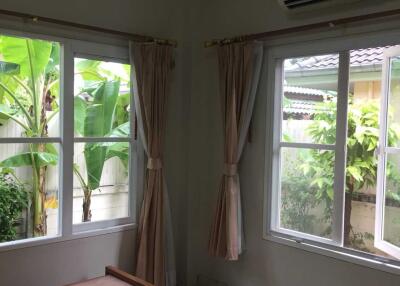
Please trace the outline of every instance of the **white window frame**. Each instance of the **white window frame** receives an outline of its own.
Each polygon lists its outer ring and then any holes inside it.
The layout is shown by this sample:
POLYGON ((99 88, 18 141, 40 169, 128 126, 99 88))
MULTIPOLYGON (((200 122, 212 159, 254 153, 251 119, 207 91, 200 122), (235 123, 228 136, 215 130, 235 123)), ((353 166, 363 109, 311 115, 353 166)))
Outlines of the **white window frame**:
POLYGON ((384 240, 384 224, 385 218, 384 214, 385 210, 386 170, 387 154, 400 154, 400 148, 388 146, 387 138, 388 124, 388 107, 390 99, 390 89, 391 67, 391 57, 400 56, 400 47, 393 47, 384 51, 384 58, 382 74, 382 92, 381 101, 380 132, 378 154, 378 177, 376 199, 375 230, 374 246, 382 251, 400 259, 400 247, 396 246, 391 243, 384 240))
MULTIPOLYGON (((278 227, 279 189, 279 150, 281 146, 293 147, 292 143, 281 143, 281 91, 283 70, 282 65, 284 59, 308 56, 339 53, 343 59, 348 56, 349 50, 381 46, 398 45, 400 41, 396 40, 400 35, 399 29, 375 32, 354 33, 322 34, 317 38, 313 35, 308 37, 300 37, 296 43, 295 38, 289 41, 285 39, 274 41, 271 45, 265 44, 265 59, 267 87, 266 128, 266 138, 265 145, 266 153, 265 168, 266 172, 265 181, 264 222, 264 239, 309 251, 392 273, 400 274, 400 261, 385 258, 371 254, 343 247, 343 238, 337 235, 338 229, 343 228, 343 211, 341 215, 335 212, 334 217, 336 221, 336 233, 334 242, 294 231, 283 231, 278 227), (272 142, 267 139, 272 137, 272 142)), ((335 174, 341 174, 335 177, 334 188, 336 193, 345 180, 346 139, 347 119, 347 109, 344 117, 339 116, 339 108, 342 114, 347 107, 348 85, 349 72, 344 71, 349 68, 343 63, 339 69, 339 81, 343 80, 348 84, 339 86, 338 93, 346 99, 340 101, 338 96, 338 115, 336 143, 334 148, 336 153, 335 160, 335 174), (339 163, 338 157, 342 158, 339 163)), ((296 147, 304 147, 317 149, 323 147, 332 149, 332 146, 322 146, 318 144, 295 143, 296 147)), ((342 185, 342 198, 338 195, 335 200, 335 204, 344 204, 344 186, 342 185)))
MULTIPOLYGON (((75 40, 71 42, 71 50, 73 55, 72 62, 76 58, 82 58, 108 61, 125 64, 130 64, 129 57, 129 53, 127 48, 118 47, 110 45, 86 42, 75 40)), ((120 218, 74 224, 73 227, 73 233, 77 233, 86 231, 111 227, 127 224, 134 223, 134 197, 131 185, 134 186, 134 175, 130 170, 128 179, 129 189, 128 195, 129 199, 129 203, 128 216, 120 218)), ((130 155, 129 170, 134 169, 135 167, 135 157, 137 146, 134 136, 127 137, 110 138, 102 137, 75 137, 71 143, 68 136, 66 144, 84 143, 91 142, 127 142, 130 146, 130 155)), ((130 134, 133 135, 134 129, 134 118, 135 114, 134 109, 134 100, 132 95, 130 99, 130 102, 132 109, 130 113, 130 134)), ((68 82, 68 86, 72 84, 72 88, 74 88, 74 76, 67 76, 68 82)), ((73 123, 73 116, 71 119, 73 123)))
POLYGON ((100 60, 105 59, 117 62, 130 64, 129 53, 129 45, 128 41, 124 45, 110 44, 105 44, 102 39, 90 41, 77 40, 24 31, 13 30, 0 28, 0 33, 4 35, 58 42, 60 46, 60 137, 32 138, 21 137, 17 138, 0 138, 0 144, 9 143, 59 143, 59 170, 60 174, 59 185, 59 200, 58 231, 57 235, 30 238, 0 243, 0 252, 52 243, 128 230, 136 228, 138 201, 143 191, 144 161, 144 152, 139 133, 134 137, 134 101, 133 94, 131 95, 130 130, 130 136, 126 138, 74 138, 73 113, 74 89, 74 56, 93 57, 100 60), (86 142, 89 141, 103 142, 118 141, 129 142, 130 146, 129 177, 129 213, 127 217, 79 224, 73 224, 72 214, 73 210, 73 156, 74 142, 86 142))
MULTIPOLYGON (((284 80, 284 59, 281 58, 276 61, 275 70, 276 85, 275 94, 275 108, 276 112, 274 121, 275 125, 275 135, 273 141, 274 150, 273 169, 275 173, 273 178, 280 178, 281 168, 281 163, 280 156, 282 148, 286 148, 316 150, 329 150, 335 152, 334 181, 334 194, 332 220, 332 238, 330 239, 316 236, 281 227, 280 222, 281 191, 276 191, 272 193, 272 204, 271 213, 272 217, 271 224, 271 230, 285 234, 293 237, 298 241, 306 239, 329 244, 343 246, 343 212, 340 210, 344 208, 344 195, 343 191, 344 185, 342 183, 345 176, 346 154, 347 114, 348 90, 348 85, 349 71, 348 67, 349 59, 349 52, 338 53, 339 58, 338 77, 338 95, 336 121, 336 143, 332 145, 326 144, 300 143, 285 142, 282 138, 283 108, 282 100, 284 80), (347 83, 345 88, 339 82, 347 83)), ((274 190, 281 190, 280 180, 274 180, 274 190)))

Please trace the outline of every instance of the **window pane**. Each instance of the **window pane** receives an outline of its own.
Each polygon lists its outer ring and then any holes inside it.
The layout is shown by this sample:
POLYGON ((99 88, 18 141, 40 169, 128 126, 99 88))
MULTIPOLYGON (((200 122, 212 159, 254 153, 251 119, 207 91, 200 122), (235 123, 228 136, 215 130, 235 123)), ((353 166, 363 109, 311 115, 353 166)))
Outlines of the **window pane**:
MULTIPOLYGON (((392 130, 400 134, 400 57, 391 57, 390 81, 389 101, 388 108, 389 113, 388 114, 388 127, 392 130)), ((396 136, 393 132, 388 132, 388 145, 392 147, 400 147, 400 137, 396 136), (393 138, 394 135, 397 138, 393 138)))
POLYGON ((0 35, 0 137, 45 137, 49 136, 56 137, 59 135, 59 107, 60 47, 59 43, 46 41, 0 35))
POLYGON ((128 217, 129 213, 129 190, 128 186, 129 152, 129 143, 123 142, 109 143, 76 143, 74 149, 74 187, 73 210, 73 222, 75 223, 113 219, 124 217, 128 217))
MULTIPOLYGON (((380 132, 379 127, 382 84, 382 72, 384 53, 389 47, 375 47, 350 51, 350 71, 348 117, 347 156, 344 225, 344 246, 353 249, 381 256, 394 258, 375 247, 375 223, 377 179, 377 171, 378 161, 375 153, 378 146, 380 132)), ((390 126, 391 137, 389 143, 394 141, 396 131, 390 126)))
POLYGON ((129 119, 130 117, 130 65, 111 62, 102 61, 79 58, 75 58, 74 99, 74 126, 75 136, 82 137, 129 137, 130 131, 129 119))
POLYGON ((384 213, 384 217, 383 236, 384 240, 393 244, 400 247, 400 154, 387 154, 386 177, 385 202, 384 213))
POLYGON ((58 165, 58 144, 0 144, 0 242, 10 241, 34 237, 39 237, 49 235, 56 235, 58 232, 58 227, 59 185, 58 178, 60 177, 58 165))
POLYGON ((282 140, 286 142, 313 143, 326 144, 334 144, 336 135, 336 110, 338 79, 338 68, 339 54, 286 59, 284 62, 284 79, 282 101, 283 109, 282 136, 282 140))
POLYGON ((344 246, 374 254, 381 254, 374 246, 376 189, 377 177, 377 160, 375 153, 379 140, 379 126, 383 54, 386 47, 378 47, 350 51, 350 66, 349 89, 348 116, 347 151, 344 228, 344 246))
POLYGON ((292 148, 281 148, 281 206, 280 221, 281 227, 292 230, 327 238, 331 238, 332 226, 333 189, 334 151, 329 151, 292 148))

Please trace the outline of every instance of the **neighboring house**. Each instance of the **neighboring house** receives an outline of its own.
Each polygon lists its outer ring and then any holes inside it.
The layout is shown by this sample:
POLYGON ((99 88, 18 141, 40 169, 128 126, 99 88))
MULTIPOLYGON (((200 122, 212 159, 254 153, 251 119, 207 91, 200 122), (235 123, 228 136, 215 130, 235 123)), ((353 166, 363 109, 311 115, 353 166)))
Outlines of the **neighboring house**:
MULTIPOLYGON (((338 54, 327 55, 293 59, 285 61, 285 84, 292 89, 296 87, 316 89, 322 92, 334 94, 337 90, 337 85, 339 58, 338 54)), ((384 50, 389 47, 380 47, 378 48, 371 48, 351 51, 350 56, 350 79, 349 92, 354 95, 354 101, 370 99, 376 99, 380 98, 383 57, 384 50)), ((312 100, 313 96, 310 96, 308 100, 312 100)))
POLYGON ((307 120, 311 119, 314 114, 320 112, 330 112, 327 108, 319 104, 327 100, 331 100, 338 95, 335 91, 326 91, 310 88, 291 86, 286 85, 284 88, 284 92, 285 98, 283 104, 284 107, 283 112, 283 119, 307 120))

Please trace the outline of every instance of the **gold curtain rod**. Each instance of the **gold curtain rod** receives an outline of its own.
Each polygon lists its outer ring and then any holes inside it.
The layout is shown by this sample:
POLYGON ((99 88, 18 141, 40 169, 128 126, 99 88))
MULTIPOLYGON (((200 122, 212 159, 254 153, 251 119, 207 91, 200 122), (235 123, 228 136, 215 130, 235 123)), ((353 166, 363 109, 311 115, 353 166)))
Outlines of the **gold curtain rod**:
POLYGON ((358 16, 343 18, 311 24, 288 28, 253 34, 244 35, 236 37, 223 39, 216 39, 207 41, 204 43, 204 47, 209 48, 207 47, 219 46, 238 42, 242 42, 256 40, 265 40, 266 38, 299 32, 302 32, 316 29, 325 28, 332 28, 341 25, 364 21, 400 15, 400 9, 395 9, 386 11, 367 14, 358 16))
POLYGON ((17 17, 30 20, 35 23, 42 22, 54 24, 92 31, 116 35, 126 38, 133 41, 145 43, 148 42, 153 42, 157 43, 161 45, 169 45, 177 48, 177 41, 170 39, 164 39, 156 38, 148 36, 136 34, 115 30, 94 26, 72 22, 45 17, 24 13, 17 12, 13 11, 0 9, 0 15, 10 16, 17 17))

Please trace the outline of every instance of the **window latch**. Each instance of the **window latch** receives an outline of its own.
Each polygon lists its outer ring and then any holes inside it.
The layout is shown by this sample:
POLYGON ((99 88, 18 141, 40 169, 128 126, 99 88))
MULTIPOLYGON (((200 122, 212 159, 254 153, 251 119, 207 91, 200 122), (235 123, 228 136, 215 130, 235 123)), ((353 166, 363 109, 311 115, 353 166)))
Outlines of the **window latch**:
POLYGON ((300 244, 304 242, 304 240, 300 238, 296 237, 292 237, 292 240, 295 242, 300 244))

